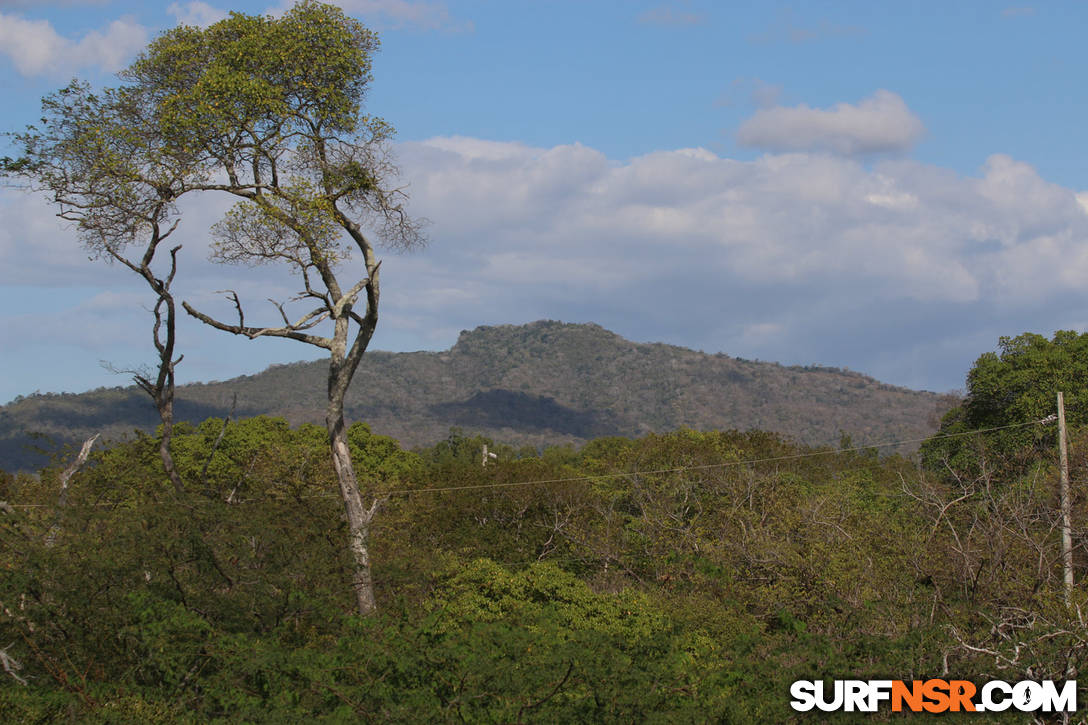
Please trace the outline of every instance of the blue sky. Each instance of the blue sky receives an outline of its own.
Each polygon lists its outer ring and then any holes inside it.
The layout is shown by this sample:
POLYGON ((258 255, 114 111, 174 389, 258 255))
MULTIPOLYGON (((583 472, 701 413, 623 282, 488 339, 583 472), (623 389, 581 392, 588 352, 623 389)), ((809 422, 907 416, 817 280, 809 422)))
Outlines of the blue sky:
MULTIPOLYGON (((1004 335, 1088 327, 1088 181, 1083 151, 1086 4, 1073 2, 1025 5, 996 2, 574 2, 347 0, 339 4, 382 34, 368 109, 397 126, 399 160, 417 212, 431 220, 429 248, 407 255, 385 255, 382 320, 372 348, 393 350, 446 349, 462 329, 547 318, 600 324, 633 340, 665 342, 747 358, 849 367, 894 384, 940 391, 961 387, 972 361, 1004 335)), ((151 359, 146 294, 129 273, 90 260, 40 197, 7 187, 0 195, 0 402, 35 391, 72 391, 128 383, 99 363, 130 369, 151 359)), ((35 120, 40 97, 76 76, 104 85, 158 32, 181 22, 207 24, 229 10, 274 14, 283 5, 240 3, 0 0, 0 127, 14 131, 35 120)), ((225 209, 214 201, 191 206, 180 229, 179 293, 215 311, 228 311, 214 290, 232 288, 254 303, 291 296, 297 283, 283 272, 215 266, 207 261, 207 229, 225 209)), ((310 349, 285 341, 233 339, 184 319, 182 381, 221 379, 313 355, 310 349)))

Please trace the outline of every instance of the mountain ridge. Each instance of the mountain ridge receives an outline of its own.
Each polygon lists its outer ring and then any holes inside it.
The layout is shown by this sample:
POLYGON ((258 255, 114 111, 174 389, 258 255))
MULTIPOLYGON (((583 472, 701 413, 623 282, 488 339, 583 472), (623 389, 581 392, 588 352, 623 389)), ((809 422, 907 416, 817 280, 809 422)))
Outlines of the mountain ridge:
MULTIPOLYGON (((844 432, 860 442, 924 437, 936 430, 939 415, 955 401, 950 396, 892 386, 855 371, 815 366, 790 366, 706 353, 668 344, 633 342, 596 324, 542 320, 522 325, 483 326, 463 331, 448 351, 367 352, 353 382, 344 407, 348 419, 366 421, 375 432, 393 436, 406 446, 427 445, 445 438, 453 425, 515 445, 578 444, 603 435, 635 436, 687 427, 699 429, 757 428, 774 431, 808 444, 835 444, 844 432)), ((37 431, 66 444, 98 432, 109 438, 154 428, 158 418, 145 395, 133 386, 70 394, 36 394, 0 407, 0 468, 15 470, 38 466, 45 458, 26 452, 37 431)), ((237 416, 278 415, 294 424, 323 422, 326 361, 273 365, 261 372, 221 381, 178 385, 176 419, 194 421, 227 415, 237 394, 237 416)))

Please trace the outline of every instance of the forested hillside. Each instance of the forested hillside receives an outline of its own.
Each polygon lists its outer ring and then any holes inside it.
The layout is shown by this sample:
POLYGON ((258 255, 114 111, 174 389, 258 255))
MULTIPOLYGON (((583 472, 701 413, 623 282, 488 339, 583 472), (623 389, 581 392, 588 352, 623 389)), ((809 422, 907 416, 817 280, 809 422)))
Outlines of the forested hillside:
MULTIPOLYGON (((671 345, 634 343, 595 325, 541 321, 522 326, 481 327, 464 333, 448 352, 368 352, 355 377, 345 405, 348 419, 365 422, 377 433, 393 436, 405 447, 436 444, 454 427, 516 445, 579 444, 604 435, 636 436, 687 427, 699 430, 756 429, 778 432, 806 444, 836 444, 844 432, 857 441, 916 439, 934 432, 942 413, 956 402, 950 397, 889 386, 856 372, 820 367, 792 367, 699 352, 671 345)), ((93 391, 79 395, 32 395, 0 408, 0 463, 10 470, 39 467, 47 458, 33 453, 31 446, 49 447, 48 441, 31 437, 38 432, 69 444, 98 432, 111 439, 131 434, 134 428, 151 431, 159 420, 146 395, 135 387, 93 391)), ((326 363, 317 362, 275 366, 261 373, 220 382, 179 386, 176 416, 195 423, 211 416, 226 416, 236 395, 238 416, 275 415, 297 424, 323 421, 326 363)))
MULTIPOLYGON (((581 449, 548 448, 541 456, 495 444, 500 457, 484 469, 478 459, 482 439, 456 436, 414 453, 355 424, 348 435, 361 480, 384 501, 370 533, 379 613, 363 619, 355 612, 342 512, 323 428, 259 418, 178 427, 173 452, 188 491, 179 497, 163 474, 153 437, 97 451, 58 504, 59 468, 35 475, 0 475, 0 632, 11 673, 0 672, 0 713, 6 722, 642 722, 788 722, 796 719, 787 694, 794 679, 847 678, 1063 679, 1083 665, 1088 648, 1083 587, 1074 590, 1072 608, 1062 603, 1053 465, 1042 458, 1023 479, 958 471, 920 472, 912 461, 866 451, 803 447, 770 433, 698 432, 596 439, 581 449)), ((1083 479, 1088 437, 1073 440, 1073 476, 1083 479)), ((1083 526, 1077 525, 1077 579, 1084 577, 1083 526)), ((972 437, 977 462, 987 460, 987 435, 972 437)), ((857 716, 821 713, 814 721, 854 721, 857 716)), ((1088 513, 1079 497, 1073 513, 1080 523, 1088 513)))

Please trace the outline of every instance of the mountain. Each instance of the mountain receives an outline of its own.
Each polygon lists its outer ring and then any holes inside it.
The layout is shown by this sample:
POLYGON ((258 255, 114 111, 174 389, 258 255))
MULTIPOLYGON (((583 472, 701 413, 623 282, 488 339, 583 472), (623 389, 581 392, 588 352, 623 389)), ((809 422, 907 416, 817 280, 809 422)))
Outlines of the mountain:
MULTIPOLYGON (((463 332, 449 351, 394 353, 375 351, 366 353, 345 403, 347 419, 366 421, 375 432, 397 437, 404 446, 429 445, 446 437, 453 426, 511 444, 576 444, 607 435, 635 436, 685 427, 700 429, 762 429, 782 433, 807 444, 835 444, 844 432, 859 442, 922 438, 936 430, 940 414, 955 402, 951 397, 890 386, 862 374, 836 368, 787 366, 699 352, 663 343, 634 343, 596 325, 540 321, 524 325, 486 326, 463 332)), ((0 469, 15 470, 37 467, 46 457, 30 449, 38 444, 47 449, 101 432, 106 439, 154 428, 158 418, 148 398, 135 387, 96 390, 81 394, 35 394, 0 407, 0 469)), ((227 414, 236 395, 238 416, 279 415, 293 423, 323 423, 326 363, 319 361, 273 366, 258 374, 218 382, 191 384, 177 388, 177 420, 197 421, 227 414)))

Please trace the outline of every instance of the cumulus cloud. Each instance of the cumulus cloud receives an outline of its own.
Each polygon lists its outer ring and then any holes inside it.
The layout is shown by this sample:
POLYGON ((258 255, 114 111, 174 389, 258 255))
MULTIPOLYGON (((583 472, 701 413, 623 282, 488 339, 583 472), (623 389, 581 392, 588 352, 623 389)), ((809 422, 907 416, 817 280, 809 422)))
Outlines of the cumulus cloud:
POLYGON ((17 15, 0 13, 0 51, 9 57, 19 72, 25 76, 48 75, 63 76, 82 68, 95 68, 110 72, 118 70, 126 64, 132 56, 146 45, 148 38, 148 29, 136 22, 134 18, 127 16, 113 21, 103 29, 90 31, 77 39, 66 38, 58 34, 50 22, 45 20, 28 20, 17 15))
MULTIPOLYGON (((118 264, 110 264, 107 260, 93 259, 90 251, 82 247, 75 225, 56 218, 57 209, 44 194, 26 192, 10 188, 0 190, 0 217, 5 221, 0 227, 0 286, 28 286, 60 288, 100 283, 109 288, 128 279, 132 273, 118 264)), ((198 203, 192 198, 182 200, 180 226, 171 239, 184 244, 183 256, 202 260, 207 256, 208 244, 207 230, 226 210, 231 202, 223 197, 205 197, 198 203)), ((201 274, 211 273, 220 268, 210 265, 201 274)))
POLYGON ((759 110, 738 129, 736 137, 740 145, 778 152, 791 151, 824 151, 850 156, 906 151, 921 138, 925 130, 924 124, 907 106, 901 97, 887 90, 879 90, 870 97, 856 104, 840 103, 828 109, 812 108, 805 104, 793 107, 778 106, 759 110))
MULTIPOLYGON (((748 162, 721 158, 703 148, 653 153, 617 165, 593 149, 578 145, 539 149, 517 144, 442 137, 401 147, 416 204, 446 234, 473 239, 470 253, 487 257, 478 274, 517 281, 570 281, 607 287, 648 282, 667 265, 686 264, 697 258, 691 274, 706 274, 715 269, 750 282, 770 284, 835 284, 848 280, 894 297, 961 302, 979 300, 984 289, 1004 295, 1033 296, 1045 278, 1006 274, 1012 254, 1032 254, 1044 266, 1088 238, 1088 219, 1077 193, 1042 180, 1030 166, 998 154, 987 161, 978 177, 962 177, 938 168, 908 161, 885 162, 869 169, 849 159, 816 154, 779 154, 748 162)), ((1070 275, 1088 273, 1088 265, 1070 275)))
MULTIPOLYGON (((444 136, 397 146, 414 212, 432 219, 430 247, 416 254, 383 255, 383 322, 373 344, 376 349, 443 348, 455 341, 458 330, 482 324, 517 323, 543 318, 596 322, 636 340, 657 340, 752 358, 848 366, 890 381, 941 390, 959 386, 969 364, 1002 335, 1049 330, 1088 318, 1081 293, 1088 275, 1088 195, 1045 181, 1028 163, 995 154, 974 175, 895 158, 867 165, 845 156, 794 151, 741 162, 698 148, 655 152, 619 162, 581 143, 540 148, 520 143, 444 136)), ((126 301, 118 296, 89 299, 102 290, 145 290, 124 284, 126 272, 81 260, 71 232, 57 226, 44 202, 7 191, 0 199, 6 224, 0 231, 0 283, 37 286, 43 299, 56 298, 62 285, 87 287, 87 301, 73 304, 69 327, 86 329, 101 317, 95 339, 132 348, 133 329, 145 337, 146 313, 133 307, 124 325, 110 325, 102 306, 126 301)), ((238 289, 255 324, 278 316, 264 298, 286 299, 298 290, 298 281, 273 268, 222 267, 206 262, 206 231, 226 206, 213 197, 183 209, 178 293, 212 314, 231 316, 231 306, 215 290, 238 289)), ((217 370, 224 335, 186 323, 186 375, 206 369, 221 377, 309 354, 303 347, 247 341, 217 370)), ((26 327, 0 315, 0 347, 19 354, 7 330, 26 327)))
POLYGON ((963 176, 935 166, 904 160, 887 160, 868 167, 846 157, 807 153, 776 154, 743 163, 696 148, 648 154, 620 163, 580 144, 547 148, 462 138, 440 138, 401 145, 400 151, 416 209, 435 221, 433 247, 419 256, 388 261, 386 300, 411 319, 460 320, 460 326, 551 317, 594 320, 628 334, 768 359, 845 365, 879 374, 881 365, 898 381, 938 388, 955 387, 970 361, 1000 334, 1012 334, 1010 307, 1038 311, 1062 295, 1078 295, 1088 272, 1088 219, 1081 194, 1043 180, 1031 166, 1002 155, 992 156, 975 175, 963 176), (917 361, 911 350, 923 340, 944 355, 961 354, 954 373, 935 373, 948 359, 917 361), (429 289, 462 289, 466 294, 451 306, 416 293, 429 289), (895 339, 898 326, 920 326, 913 341, 895 339))
POLYGON ((194 0, 183 5, 176 2, 169 5, 167 9, 168 13, 174 16, 179 24, 191 25, 201 27, 207 27, 227 17, 227 12, 199 0, 194 0))
POLYGON ((92 293, 90 297, 61 307, 57 325, 42 325, 42 313, 35 311, 7 316, 5 321, 11 340, 10 351, 58 342, 87 349, 102 354, 115 347, 123 340, 136 344, 139 340, 138 328, 130 323, 132 312, 140 309, 140 304, 146 301, 146 296, 141 297, 138 289, 105 290, 92 293))
POLYGON ((67 233, 63 224, 54 216, 55 211, 45 200, 44 196, 5 189, 0 192, 0 214, 6 222, 0 226, 0 285, 77 285, 90 266, 86 253, 78 247, 74 231, 67 233))

